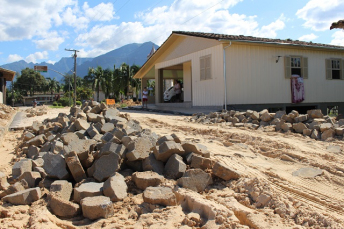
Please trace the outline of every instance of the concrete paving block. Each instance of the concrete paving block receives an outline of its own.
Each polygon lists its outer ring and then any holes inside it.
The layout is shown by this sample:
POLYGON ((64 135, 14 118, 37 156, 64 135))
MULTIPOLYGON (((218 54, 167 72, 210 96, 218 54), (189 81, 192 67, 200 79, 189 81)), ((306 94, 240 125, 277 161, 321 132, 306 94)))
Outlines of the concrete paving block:
POLYGON ((79 139, 79 140, 71 142, 69 145, 64 146, 64 150, 65 154, 67 154, 73 151, 75 151, 77 154, 80 160, 81 161, 82 161, 88 158, 88 155, 90 151, 90 147, 97 144, 97 141, 96 141, 92 139, 79 139))
POLYGON ((32 133, 30 132, 26 132, 23 134, 24 138, 24 140, 23 138, 24 142, 28 141, 35 137, 36 136, 32 133))
POLYGON ((192 168, 199 168, 203 170, 210 169, 212 169, 215 163, 214 161, 209 158, 206 158, 196 154, 192 154, 190 166, 192 168))
POLYGON ((197 192, 201 192, 204 191, 207 186, 213 183, 211 175, 205 172, 201 169, 190 169, 185 172, 183 176, 177 180, 177 184, 182 187, 190 189, 197 192))
POLYGON ((31 145, 31 146, 28 147, 27 158, 34 159, 38 157, 39 153, 39 148, 36 146, 31 145))
MULTIPOLYGON (((127 136, 122 130, 118 128, 114 128, 111 132, 113 135, 119 139, 121 139, 125 137, 126 136, 127 136)), ((133 140, 133 139, 134 138, 130 139, 133 140)))
POLYGON ((59 141, 55 141, 57 140, 54 141, 50 143, 52 143, 51 146, 51 152, 55 153, 56 154, 63 154, 63 143, 59 141))
POLYGON ((153 147, 153 146, 150 140, 146 137, 140 137, 134 140, 135 141, 130 142, 127 148, 128 152, 126 154, 127 159, 130 161, 142 160, 148 157, 149 156, 151 147, 153 147))
POLYGON ((74 179, 77 183, 87 178, 86 174, 77 155, 73 150, 72 152, 67 155, 65 155, 65 160, 70 171, 74 179))
POLYGON ((62 179, 67 179, 69 176, 69 174, 66 168, 66 164, 65 160, 62 155, 58 154, 48 153, 43 156, 44 163, 43 167, 49 177, 53 178, 62 179))
POLYGON ((88 197, 84 198, 81 202, 82 212, 83 212, 83 216, 92 220, 95 220, 101 218, 108 218, 114 215, 114 210, 112 202, 109 197, 101 196, 98 196, 94 197, 88 197))
POLYGON ((155 157, 156 159, 161 161, 166 162, 171 155, 175 154, 184 155, 185 153, 184 149, 183 149, 181 144, 173 141, 166 141, 159 145, 159 151, 154 151, 155 157))
POLYGON ((175 206, 177 203, 176 197, 171 188, 167 187, 147 187, 143 193, 143 196, 144 202, 152 204, 157 204, 167 206, 175 206))
POLYGON ((300 123, 294 123, 293 125, 293 129, 294 129, 296 133, 300 133, 302 134, 304 129, 307 129, 307 127, 304 123, 298 122, 300 123))
POLYGON ((77 141, 79 140, 79 136, 75 133, 71 132, 67 133, 65 133, 61 135, 61 139, 63 143, 63 144, 68 145, 72 142, 77 141))
POLYGON ((155 172, 150 171, 147 171, 143 172, 136 172, 132 174, 132 179, 136 185, 139 189, 144 190, 148 187, 151 186, 157 186, 163 181, 164 177, 155 172))
POLYGON ((67 200, 55 195, 49 195, 48 202, 48 204, 52 211, 52 213, 60 217, 67 218, 71 218, 76 216, 80 214, 81 212, 81 207, 77 204, 67 200))
POLYGON ((111 142, 113 140, 114 136, 112 133, 108 132, 107 132, 102 136, 101 141, 104 143, 111 142))
POLYGON ((105 118, 107 122, 111 122, 109 121, 112 120, 120 114, 120 111, 118 109, 114 108, 110 108, 105 111, 104 112, 104 118, 105 118))
POLYGON ((77 119, 74 124, 76 128, 76 130, 86 130, 88 129, 90 125, 86 120, 78 119, 77 119))
POLYGON ((113 201, 117 201, 122 200, 127 197, 127 190, 128 188, 124 178, 121 174, 117 173, 115 173, 115 175, 108 178, 104 183, 103 187, 103 191, 104 195, 110 198, 112 202, 113 201))
POLYGON ((41 192, 40 188, 36 187, 37 188, 32 188, 17 192, 3 197, 3 201, 6 202, 17 205, 28 205, 40 199, 41 197, 41 192))
POLYGON ((149 156, 142 161, 142 167, 143 171, 152 171, 157 173, 161 175, 163 174, 164 168, 164 163, 161 161, 156 160, 155 155, 152 153, 150 153, 149 156))
POLYGON ((109 155, 105 155, 100 157, 99 159, 94 162, 95 166, 93 176, 98 182, 104 181, 117 172, 120 168, 121 163, 121 159, 119 155, 116 153, 110 153, 109 155))
POLYGON ((183 176, 183 175, 186 170, 186 165, 183 161, 183 159, 180 155, 176 154, 173 154, 168 160, 164 168, 164 174, 166 178, 171 179, 177 179, 183 176))
POLYGON ((97 105, 93 107, 92 108, 90 111, 90 113, 99 114, 100 114, 102 110, 99 105, 97 105))
POLYGON ((122 144, 118 144, 111 142, 107 142, 109 143, 104 144, 103 148, 102 146, 101 148, 98 155, 97 155, 96 159, 104 155, 107 155, 111 153, 115 153, 119 155, 122 158, 124 155, 126 151, 126 149, 122 144))
POLYGON ((131 141, 133 141, 138 137, 134 136, 125 136, 121 138, 121 141, 124 146, 127 147, 131 141))
POLYGON ((321 136, 321 140, 325 141, 326 140, 329 138, 333 138, 335 135, 335 130, 333 129, 329 129, 325 130, 324 132, 322 132, 321 136))
POLYGON ((170 135, 166 135, 161 137, 157 140, 156 145, 159 145, 166 141, 174 141, 174 138, 170 135))
POLYGON ((7 176, 2 172, 0 172, 0 190, 6 190, 10 185, 7 180, 7 176))
POLYGON ((63 199, 66 200, 70 200, 70 199, 73 189, 72 183, 71 183, 66 180, 55 180, 57 181, 53 181, 50 186, 50 193, 52 193, 56 196, 58 196, 63 199))
POLYGON ((45 142, 46 141, 45 136, 44 134, 41 134, 37 136, 24 143, 24 146, 28 146, 26 147, 32 146, 30 145, 36 146, 38 147, 43 145, 45 142))
POLYGON ((20 180, 24 179, 27 183, 29 188, 32 188, 38 186, 39 182, 43 179, 42 178, 39 172, 38 172, 26 171, 28 172, 24 172, 21 176, 19 176, 18 180, 20 180))
POLYGON ((182 146, 185 152, 186 153, 190 153, 192 152, 203 156, 208 158, 210 157, 210 153, 205 145, 204 145, 197 143, 196 144, 188 142, 182 142, 182 146))
POLYGON ((213 168, 213 174, 218 177, 222 179, 227 181, 233 179, 237 179, 241 177, 241 174, 234 168, 224 164, 221 162, 216 162, 213 168))
POLYGON ((12 168, 12 177, 15 179, 19 177, 19 176, 25 172, 31 172, 32 170, 32 160, 30 159, 21 159, 21 160, 15 163, 12 168))
POLYGON ((103 183, 89 182, 88 183, 84 183, 82 184, 78 187, 74 188, 73 200, 79 203, 82 199, 86 197, 101 196, 103 195, 103 183))
POLYGON ((113 123, 106 123, 102 126, 101 131, 101 133, 105 134, 106 133, 113 131, 115 127, 113 123))

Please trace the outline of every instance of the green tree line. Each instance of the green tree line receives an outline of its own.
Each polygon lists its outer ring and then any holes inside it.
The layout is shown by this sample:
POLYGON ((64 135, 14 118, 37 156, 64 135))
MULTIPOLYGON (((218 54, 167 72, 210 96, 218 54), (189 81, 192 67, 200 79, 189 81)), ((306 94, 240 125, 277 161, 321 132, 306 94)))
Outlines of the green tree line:
MULTIPOLYGON (((97 101, 99 101, 99 96, 100 90, 104 92, 106 98, 115 98, 116 100, 127 96, 129 91, 131 92, 133 88, 136 90, 136 96, 141 85, 140 80, 132 78, 136 74, 140 67, 136 65, 129 66, 125 62, 118 68, 114 67, 113 69, 103 69, 99 66, 95 68, 90 68, 87 75, 82 78, 78 76, 76 78, 76 96, 79 101, 91 99, 95 91, 97 96, 97 101)), ((36 94, 51 94, 51 95, 63 93, 63 97, 60 99, 73 98, 74 87, 74 79, 73 75, 69 74, 64 75, 64 78, 59 82, 54 78, 45 77, 33 69, 26 68, 16 75, 16 79, 13 83, 12 87, 7 92, 7 104, 12 104, 12 94, 16 104, 22 101, 23 96, 32 96, 36 94)))

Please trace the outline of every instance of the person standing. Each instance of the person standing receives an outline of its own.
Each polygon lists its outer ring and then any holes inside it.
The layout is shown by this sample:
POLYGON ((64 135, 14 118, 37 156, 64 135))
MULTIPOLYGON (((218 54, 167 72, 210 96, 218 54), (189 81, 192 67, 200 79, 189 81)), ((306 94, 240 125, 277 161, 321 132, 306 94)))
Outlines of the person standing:
POLYGON ((148 99, 148 91, 146 87, 144 87, 144 89, 142 93, 142 109, 143 109, 145 104, 146 104, 146 108, 149 108, 147 107, 148 99))

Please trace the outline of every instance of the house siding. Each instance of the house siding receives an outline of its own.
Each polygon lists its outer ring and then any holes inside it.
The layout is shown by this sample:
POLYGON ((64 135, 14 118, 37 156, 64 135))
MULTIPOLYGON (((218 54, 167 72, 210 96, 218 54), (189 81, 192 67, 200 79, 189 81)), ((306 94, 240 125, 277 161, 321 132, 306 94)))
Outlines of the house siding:
POLYGON ((290 79, 285 79, 284 60, 284 56, 289 56, 291 55, 308 57, 308 79, 304 79, 305 97, 304 103, 336 102, 340 102, 344 96, 344 80, 326 80, 326 76, 325 59, 332 58, 339 58, 344 59, 344 54, 339 52, 315 49, 309 49, 301 47, 295 48, 287 48, 250 44, 234 43, 232 46, 226 49, 227 87, 227 104, 266 104, 291 103, 291 96, 290 79), (278 63, 276 63, 277 56, 281 56, 278 63))

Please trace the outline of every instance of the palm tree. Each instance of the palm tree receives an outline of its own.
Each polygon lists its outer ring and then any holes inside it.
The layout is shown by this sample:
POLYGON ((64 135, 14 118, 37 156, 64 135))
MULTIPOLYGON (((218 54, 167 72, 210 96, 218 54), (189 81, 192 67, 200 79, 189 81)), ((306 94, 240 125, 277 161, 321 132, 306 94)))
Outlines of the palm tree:
POLYGON ((137 79, 133 78, 135 74, 139 71, 140 67, 136 65, 132 65, 130 68, 130 75, 129 73, 130 84, 134 89, 135 87, 136 96, 138 96, 139 89, 141 88, 141 83, 140 79, 137 79))
POLYGON ((104 72, 101 66, 99 66, 95 69, 93 68, 89 68, 88 75, 86 76, 88 81, 89 79, 92 83, 92 89, 97 91, 97 101, 99 101, 99 95, 100 89, 103 84, 105 84, 104 79, 104 72))
POLYGON ((51 93, 52 96, 54 92, 55 91, 59 91, 60 87, 58 80, 57 82, 55 78, 55 76, 52 80, 50 77, 45 78, 47 79, 47 85, 48 89, 51 93))
POLYGON ((113 76, 114 72, 110 69, 105 69, 103 73, 103 76, 104 80, 101 86, 103 93, 104 91, 105 97, 105 98, 109 98, 110 95, 113 90, 113 76))

